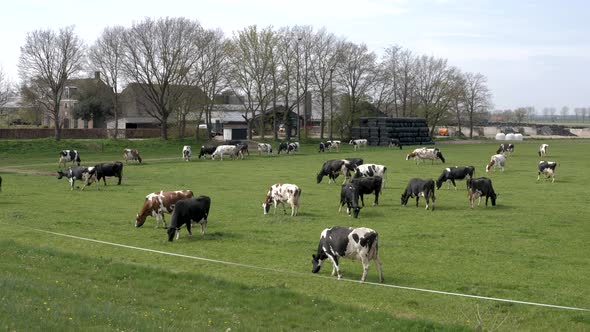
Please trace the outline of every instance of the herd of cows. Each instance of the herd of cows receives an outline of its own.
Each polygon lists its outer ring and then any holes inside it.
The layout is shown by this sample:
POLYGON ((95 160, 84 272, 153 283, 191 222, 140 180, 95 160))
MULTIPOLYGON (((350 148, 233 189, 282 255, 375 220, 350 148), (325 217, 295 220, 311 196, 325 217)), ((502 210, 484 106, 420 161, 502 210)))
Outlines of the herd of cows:
MULTIPOLYGON (((193 191, 187 190, 153 192, 147 195, 140 211, 136 216, 135 227, 141 227, 149 216, 156 217, 156 228, 162 223, 167 230, 168 240, 178 239, 181 227, 185 226, 190 237, 193 223, 201 225, 201 235, 205 234, 211 202, 210 196, 202 196, 194 197, 193 191), (164 213, 171 214, 170 226, 166 225, 164 213)), ((324 163, 317 175, 318 185, 326 175, 329 183, 335 182, 339 176, 343 176, 344 180, 340 189, 340 211, 346 204, 347 214, 358 219, 361 208, 365 206, 364 195, 374 194, 374 205, 379 205, 379 196, 385 184, 387 167, 383 165, 366 163, 360 158, 331 159, 324 163)), ((339 258, 344 257, 361 260, 363 267, 363 273, 361 281, 365 281, 371 259, 375 261, 379 274, 380 283, 384 280, 378 253, 378 233, 371 228, 333 227, 322 230, 316 254, 312 255, 312 272, 317 273, 326 259, 330 260, 333 266, 332 276, 337 275, 340 280, 339 258)), ((411 178, 401 196, 401 203, 404 207, 410 198, 415 198, 418 207, 420 196, 424 198, 427 210, 431 205, 431 210, 435 209, 435 186, 438 191, 446 181, 448 190, 451 184, 457 189, 456 180, 466 180, 470 207, 473 208, 476 198, 480 206, 482 197, 486 198, 486 207, 490 198, 492 206, 496 205, 497 195, 489 178, 485 177, 475 178, 475 166, 456 166, 444 168, 438 180, 411 178)), ((78 164, 64 171, 58 170, 58 178, 67 177, 73 190, 76 180, 83 180, 83 188, 95 181, 98 189, 101 178, 106 186, 106 177, 116 177, 121 185, 123 162, 99 163, 92 167, 80 166, 80 156, 76 150, 62 150, 60 154, 58 166, 65 165, 69 162, 78 164)), ((268 214, 273 205, 275 215, 279 203, 286 215, 285 203, 291 207, 291 216, 297 216, 302 189, 295 184, 277 183, 270 187, 262 204, 264 214, 268 214)), ((240 142, 229 142, 230 144, 215 146, 202 146, 198 158, 207 157, 223 160, 224 155, 233 159, 244 158, 245 154, 249 155, 248 145, 240 142)), ((506 160, 514 151, 514 144, 501 144, 485 168, 486 173, 495 168, 504 171, 506 160)), ((416 163, 427 160, 445 163, 445 159, 440 149, 420 147, 406 155, 406 160, 414 159, 416 163)), ((556 161, 540 161, 538 165, 538 181, 542 175, 555 181, 556 161)), ((123 158, 126 163, 133 161, 142 162, 139 152, 134 149, 124 149, 123 158)), ((339 151, 342 145, 341 141, 320 142, 319 152, 334 150, 339 151)), ((299 143, 283 143, 279 144, 277 153, 293 153, 299 150, 299 143)), ((265 143, 257 143, 258 154, 273 155, 272 145, 265 143)), ((354 151, 367 146, 367 139, 350 140, 354 151)), ((182 160, 190 161, 192 150, 188 145, 182 148, 182 160)), ((547 154, 548 144, 542 144, 539 149, 539 158, 547 154)), ((392 140, 390 146, 397 146, 401 149, 400 143, 392 140)))

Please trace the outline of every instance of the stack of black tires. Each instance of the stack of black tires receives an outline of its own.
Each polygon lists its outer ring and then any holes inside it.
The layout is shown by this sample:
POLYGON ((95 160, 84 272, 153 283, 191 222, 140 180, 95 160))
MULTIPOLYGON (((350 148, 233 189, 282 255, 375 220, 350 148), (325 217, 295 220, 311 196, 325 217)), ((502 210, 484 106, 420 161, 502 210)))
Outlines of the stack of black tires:
POLYGON ((367 139, 369 145, 380 145, 384 146, 389 145, 391 139, 398 139, 401 145, 424 145, 435 144, 429 134, 429 130, 425 118, 395 118, 373 117, 371 118, 360 118, 360 127, 352 127, 352 139, 367 139))

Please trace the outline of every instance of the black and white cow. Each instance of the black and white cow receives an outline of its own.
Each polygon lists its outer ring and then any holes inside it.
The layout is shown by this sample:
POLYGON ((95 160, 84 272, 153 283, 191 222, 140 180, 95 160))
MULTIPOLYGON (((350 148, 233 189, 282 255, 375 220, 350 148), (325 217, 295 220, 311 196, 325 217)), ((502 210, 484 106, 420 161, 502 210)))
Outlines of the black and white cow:
POLYGON ((341 144, 341 141, 339 140, 328 140, 326 143, 326 147, 329 151, 334 150, 335 150, 338 152, 339 152, 341 144))
POLYGON ((298 212, 299 206, 299 202, 301 194, 301 189, 297 185, 293 184, 278 183, 272 185, 269 189, 262 205, 264 215, 268 214, 272 205, 274 205, 274 213, 276 216, 276 212, 278 203, 282 205, 284 213, 286 214, 285 202, 289 204, 291 208, 291 216, 296 216, 298 212))
POLYGON ((246 143, 239 143, 235 145, 237 149, 237 156, 243 159, 245 154, 246 154, 249 156, 248 144, 246 143))
POLYGON ((351 183, 355 185, 358 189, 359 194, 363 208, 365 206, 364 201, 364 194, 368 194, 375 193, 375 200, 373 205, 378 205, 378 200, 382 187, 382 178, 379 176, 371 176, 373 177, 368 177, 352 178, 351 183))
POLYGON ((497 194, 494 190, 490 179, 485 177, 467 179, 468 191, 468 195, 469 199, 470 207, 473 208, 475 199, 479 199, 478 206, 480 205, 482 196, 486 196, 486 207, 488 204, 488 199, 491 199, 492 206, 496 205, 497 194))
POLYGON ((92 183, 92 182, 96 180, 96 176, 95 172, 94 167, 75 166, 65 171, 59 170, 57 172, 57 178, 60 179, 64 177, 68 178, 71 186, 71 190, 74 190, 75 180, 83 180, 84 184, 82 190, 88 185, 92 183))
POLYGON ((398 146, 401 151, 402 147, 400 140, 396 138, 390 138, 389 142, 389 146, 390 148, 396 146, 398 146))
POLYGON ((539 148, 539 149, 538 153, 539 157, 545 156, 547 154, 547 150, 549 146, 548 144, 541 144, 539 148))
POLYGON ((383 179, 382 184, 384 188, 385 181, 385 176, 387 169, 386 165, 370 164, 362 164, 354 167, 354 177, 359 178, 357 177, 362 177, 379 176, 383 179))
POLYGON ((189 162, 192 154, 192 150, 191 146, 187 145, 185 145, 184 147, 183 145, 182 156, 184 161, 185 161, 189 162))
POLYGON ((99 187, 99 183, 102 178, 105 186, 106 186, 106 177, 117 177, 118 181, 117 185, 121 184, 122 175, 123 167, 123 162, 117 161, 113 163, 102 163, 95 165, 93 171, 96 176, 97 188, 99 187))
POLYGON ((324 142, 320 142, 319 144, 319 148, 318 152, 325 152, 326 148, 326 144, 324 142))
POLYGON ((185 224, 190 237, 192 237, 191 226, 192 222, 200 223, 201 227, 201 234, 204 235, 207 224, 207 219, 209 214, 211 203, 211 199, 207 196, 201 196, 178 200, 176 203, 171 218, 170 226, 167 229, 168 241, 172 242, 176 233, 176 239, 178 240, 180 233, 180 227, 185 224))
POLYGON ((358 217, 361 207, 358 205, 359 195, 360 197, 359 190, 356 184, 351 183, 347 183, 342 185, 340 199, 340 206, 338 212, 340 213, 343 205, 344 207, 345 203, 347 207, 347 214, 350 216, 352 212, 353 219, 358 217))
POLYGON ((277 154, 281 154, 281 152, 288 152, 289 143, 285 142, 281 142, 278 147, 277 152, 278 150, 277 154))
POLYGON ((514 152, 514 145, 511 143, 502 143, 504 144, 500 144, 498 150, 497 148, 496 154, 498 154, 502 153, 502 154, 506 153, 510 155, 510 154, 514 152))
POLYGON ((198 158, 201 159, 201 157, 205 157, 205 155, 212 155, 215 151, 217 147, 215 146, 201 146, 201 147, 198 158))
POLYGON ((62 150, 59 155, 58 167, 60 167, 62 163, 64 167, 66 167, 66 163, 69 162, 76 163, 79 167, 81 162, 78 151, 76 150, 62 150))
POLYGON ((335 182, 335 180, 341 173, 346 175, 347 170, 347 166, 345 166, 350 164, 347 160, 339 159, 334 160, 329 160, 324 163, 321 169, 317 174, 316 179, 318 184, 321 183, 324 176, 329 176, 329 183, 335 182))
POLYGON ((294 143, 289 143, 287 149, 287 154, 297 152, 299 151, 300 146, 299 142, 292 142, 294 143))
POLYGON ((471 178, 474 176, 475 168, 474 166, 464 166, 460 167, 457 166, 445 168, 439 177, 436 182, 436 186, 438 190, 442 185, 444 181, 448 183, 448 189, 450 189, 450 183, 447 181, 451 181, 456 191, 457 189, 456 185, 455 180, 462 180, 466 178, 471 178))
POLYGON ((370 260, 374 260, 379 274, 379 280, 382 284, 384 281, 381 263, 378 256, 378 233, 372 229, 368 228, 336 227, 331 227, 323 230, 320 237, 317 253, 312 256, 312 273, 319 273, 324 259, 329 259, 333 265, 332 276, 337 275, 340 280, 342 276, 339 266, 339 257, 343 257, 360 260, 363 266, 363 273, 361 278, 361 282, 365 282, 368 272, 370 260))
POLYGON ((353 145, 353 149, 356 151, 358 148, 363 147, 367 148, 367 143, 368 143, 367 139, 356 139, 354 140, 350 140, 349 144, 352 145, 353 145))
POLYGON ((538 167, 538 176, 537 181, 539 181, 542 174, 546 176, 547 178, 551 178, 553 183, 555 179, 555 173, 557 165, 558 165, 557 162, 549 161, 540 161, 538 167))
POLYGON ((427 179, 411 178, 404 192, 401 196, 401 205, 406 206, 409 199, 415 197, 416 199, 416 207, 418 207, 419 197, 424 197, 426 202, 426 209, 428 209, 430 199, 432 199, 432 212, 435 208, 435 182, 431 179, 427 179))
POLYGON ((271 144, 265 143, 258 143, 258 148, 257 146, 258 154, 260 155, 263 153, 265 153, 269 155, 272 155, 273 152, 271 144))

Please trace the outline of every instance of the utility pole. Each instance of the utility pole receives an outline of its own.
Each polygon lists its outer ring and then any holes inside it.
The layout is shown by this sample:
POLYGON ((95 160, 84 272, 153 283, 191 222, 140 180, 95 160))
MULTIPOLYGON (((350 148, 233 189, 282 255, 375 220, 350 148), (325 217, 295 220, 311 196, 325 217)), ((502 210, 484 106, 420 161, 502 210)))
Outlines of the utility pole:
POLYGON ((297 103, 296 107, 297 111, 297 131, 298 141, 301 141, 300 114, 300 106, 299 85, 300 77, 299 68, 300 64, 299 53, 299 42, 301 41, 302 37, 298 37, 296 43, 296 67, 297 71, 296 80, 296 101, 297 103))
POLYGON ((333 66, 330 70, 330 137, 330 141, 334 140, 333 139, 333 92, 333 74, 334 68, 333 66))

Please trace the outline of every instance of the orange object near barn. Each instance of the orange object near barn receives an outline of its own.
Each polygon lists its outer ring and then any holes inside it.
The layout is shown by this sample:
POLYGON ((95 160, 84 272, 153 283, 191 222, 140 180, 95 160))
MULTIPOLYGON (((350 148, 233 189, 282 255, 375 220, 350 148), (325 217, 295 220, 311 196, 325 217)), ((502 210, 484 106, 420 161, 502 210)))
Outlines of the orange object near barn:
POLYGON ((448 136, 449 134, 448 128, 439 128, 438 133, 439 136, 448 136))

